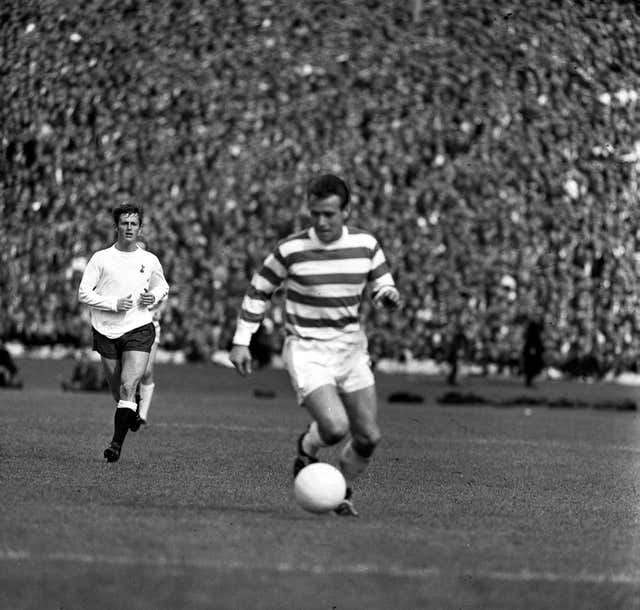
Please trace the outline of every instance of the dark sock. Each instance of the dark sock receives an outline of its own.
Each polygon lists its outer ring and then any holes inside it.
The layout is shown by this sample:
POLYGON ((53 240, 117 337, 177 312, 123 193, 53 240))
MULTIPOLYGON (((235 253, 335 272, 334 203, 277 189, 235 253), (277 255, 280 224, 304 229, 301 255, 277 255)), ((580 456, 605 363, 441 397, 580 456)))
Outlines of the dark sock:
POLYGON ((114 419, 114 433, 112 442, 121 446, 126 436, 129 429, 130 423, 135 416, 135 412, 127 408, 116 408, 114 419))
POLYGON ((364 445, 359 444, 354 439, 352 442, 352 447, 355 453, 361 457, 367 459, 371 457, 375 449, 375 446, 370 444, 364 445))

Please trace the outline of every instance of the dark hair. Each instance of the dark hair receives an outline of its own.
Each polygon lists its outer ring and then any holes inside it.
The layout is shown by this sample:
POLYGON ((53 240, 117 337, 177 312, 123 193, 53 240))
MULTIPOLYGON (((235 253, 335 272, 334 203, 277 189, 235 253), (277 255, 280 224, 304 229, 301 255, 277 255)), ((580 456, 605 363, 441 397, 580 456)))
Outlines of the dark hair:
POLYGON ((307 193, 308 197, 326 198, 332 195, 336 195, 340 197, 341 201, 341 206, 343 209, 348 205, 350 197, 349 190, 344 181, 338 177, 332 174, 324 174, 313 178, 308 182, 307 193))
POLYGON ((129 203, 125 203, 115 207, 112 212, 113 219, 116 225, 118 225, 121 216, 131 214, 137 214, 139 219, 140 226, 142 226, 143 220, 143 214, 142 210, 138 205, 129 203))

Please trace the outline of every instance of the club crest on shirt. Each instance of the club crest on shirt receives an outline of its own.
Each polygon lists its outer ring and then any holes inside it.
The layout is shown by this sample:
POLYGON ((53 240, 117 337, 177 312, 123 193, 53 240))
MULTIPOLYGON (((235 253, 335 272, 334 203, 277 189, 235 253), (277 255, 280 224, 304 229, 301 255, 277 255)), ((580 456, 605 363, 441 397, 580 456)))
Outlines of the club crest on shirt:
POLYGON ((142 264, 140 269, 140 273, 144 273, 145 266, 143 265, 145 264, 142 264))

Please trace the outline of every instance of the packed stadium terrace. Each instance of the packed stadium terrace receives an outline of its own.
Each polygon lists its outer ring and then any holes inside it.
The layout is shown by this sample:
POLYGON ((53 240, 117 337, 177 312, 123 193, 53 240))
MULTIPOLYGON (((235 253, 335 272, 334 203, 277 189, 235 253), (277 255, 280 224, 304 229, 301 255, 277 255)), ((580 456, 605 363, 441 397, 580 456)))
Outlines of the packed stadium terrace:
MULTIPOLYGON (((468 2, 384 0, 220 0, 216 1, 122 0, 9 0, 0 7, 3 57, 0 93, 2 206, 0 280, 1 338, 27 345, 86 345, 89 341, 87 314, 77 303, 77 284, 88 255, 112 242, 111 207, 128 198, 145 206, 145 240, 162 261, 172 292, 163 317, 163 347, 201 360, 229 345, 239 301, 253 270, 278 238, 299 226, 305 183, 314 171, 337 172, 351 184, 354 209, 351 222, 374 231, 385 249, 406 303, 398 316, 363 308, 374 358, 444 359, 453 329, 462 327, 469 338, 469 357, 474 363, 513 363, 521 350, 522 321, 535 312, 543 316, 548 359, 557 366, 587 357, 602 371, 633 369, 639 352, 637 271, 640 149, 638 98, 640 90, 640 12, 636 3, 617 1, 468 2)), ((271 313, 278 342, 281 313, 276 303, 271 313)))

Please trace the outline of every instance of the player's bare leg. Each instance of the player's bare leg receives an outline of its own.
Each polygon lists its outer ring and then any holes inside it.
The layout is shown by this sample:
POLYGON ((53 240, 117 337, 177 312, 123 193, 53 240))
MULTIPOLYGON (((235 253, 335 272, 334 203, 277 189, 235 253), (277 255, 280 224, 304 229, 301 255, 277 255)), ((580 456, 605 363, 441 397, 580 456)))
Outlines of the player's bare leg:
POLYGON ((341 468, 349 484, 362 473, 368 465, 372 455, 381 438, 381 433, 377 422, 378 412, 375 385, 350 393, 344 394, 342 398, 349 418, 351 437, 343 448, 341 459, 341 468))
POLYGON ((362 474, 369 464, 372 455, 381 438, 381 434, 377 422, 377 397, 374 385, 361 390, 343 394, 342 398, 348 415, 350 426, 350 436, 341 451, 340 468, 347 483, 347 494, 344 502, 335 510, 338 514, 346 516, 358 516, 351 499, 354 481, 362 474))
POLYGON ((316 423, 320 439, 320 445, 314 446, 312 442, 307 445, 313 456, 321 446, 332 446, 341 441, 349 431, 349 420, 342 400, 335 386, 331 385, 323 385, 305 396, 304 405, 312 419, 316 423))
POLYGON ((312 420, 308 428, 298 439, 298 454, 294 463, 294 478, 305 465, 316 462, 319 449, 338 443, 347 434, 349 425, 347 414, 334 385, 326 385, 318 388, 306 396, 303 403, 312 420))
MULTIPOLYGON (((315 460, 319 448, 337 444, 347 436, 349 429, 349 417, 342 399, 335 386, 331 385, 325 385, 315 390, 305 397, 304 405, 312 416, 312 421, 307 431, 299 439, 298 457, 294 466, 294 473, 297 466, 303 466, 315 460)), ((347 486, 347 492, 344 500, 335 511, 338 515, 358 516, 351 500, 352 490, 347 486)))
POLYGON ((119 397, 114 418, 114 433, 111 443, 104 453, 105 458, 110 462, 114 462, 119 459, 121 448, 129 429, 135 429, 139 427, 135 397, 137 387, 146 367, 149 355, 147 352, 133 351, 125 351, 122 356, 119 379, 119 397))
POLYGON ((148 365, 149 359, 149 353, 142 351, 124 351, 122 357, 122 367, 120 383, 120 398, 119 406, 124 406, 124 401, 128 402, 126 407, 133 410, 134 416, 130 421, 129 426, 129 430, 136 431, 140 428, 141 423, 141 419, 138 413, 138 405, 137 394, 140 381, 148 365))
POLYGON ((109 387, 116 404, 119 401, 120 397, 119 393, 120 383, 121 361, 116 359, 109 359, 102 356, 101 359, 102 364, 109 387))
POLYGON ((147 366, 138 386, 138 392, 139 396, 138 405, 138 414, 142 424, 147 424, 148 413, 151 403, 155 387, 154 372, 155 357, 158 346, 157 340, 153 345, 150 352, 147 366))

